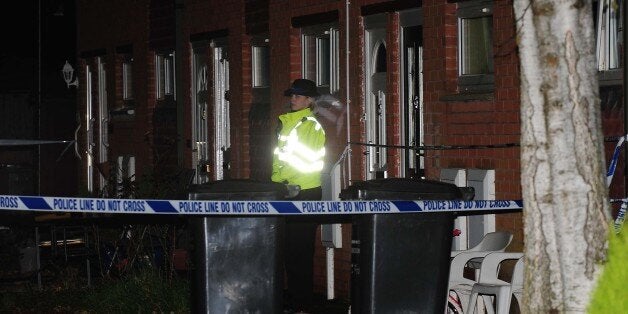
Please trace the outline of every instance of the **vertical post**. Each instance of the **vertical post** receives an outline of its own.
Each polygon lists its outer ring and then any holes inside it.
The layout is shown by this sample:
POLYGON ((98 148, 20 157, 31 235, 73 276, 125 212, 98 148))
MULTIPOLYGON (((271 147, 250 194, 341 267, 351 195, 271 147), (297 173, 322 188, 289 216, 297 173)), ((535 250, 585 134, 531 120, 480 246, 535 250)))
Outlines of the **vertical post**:
POLYGON ((334 282, 334 271, 335 267, 334 262, 334 248, 332 247, 328 247, 326 248, 327 270, 327 300, 331 300, 335 298, 334 282))
POLYGON ((37 289, 42 290, 41 269, 40 248, 40 244, 39 227, 35 227, 35 234, 36 254, 37 278, 38 288, 37 289))
POLYGON ((184 7, 183 0, 175 0, 175 66, 174 64, 175 71, 174 75, 175 79, 175 91, 174 91, 176 107, 176 118, 177 124, 176 129, 178 141, 177 142, 177 157, 179 166, 183 165, 184 159, 184 141, 182 140, 184 132, 184 117, 185 111, 183 98, 185 94, 183 88, 183 59, 185 55, 185 43, 182 34, 183 13, 184 7))
POLYGON ((350 5, 350 0, 345 0, 345 98, 346 115, 347 141, 347 173, 348 181, 350 182, 352 178, 352 159, 350 146, 351 138, 351 133, 350 105, 350 67, 349 63, 350 59, 350 35, 349 31, 350 5))
MULTIPOLYGON (((628 16, 628 6, 625 1, 621 1, 622 18, 623 23, 622 28, 622 38, 623 36, 622 44, 623 46, 621 50, 623 54, 623 63, 622 90, 624 105, 624 131, 624 135, 628 134, 628 97, 625 97, 628 95, 626 86, 626 82, 628 82, 628 74, 627 70, 628 62, 628 53, 626 53, 626 48, 628 41, 628 21, 625 20, 628 16)), ((628 187, 625 186, 628 185, 628 145, 624 145, 624 195, 628 194, 628 187)))
POLYGON ((91 288, 91 269, 90 256, 89 237, 89 233, 87 227, 84 227, 83 232, 84 230, 84 238, 86 250, 86 266, 87 286, 91 288))
MULTIPOLYGON (((41 54, 42 56, 42 24, 41 20, 42 16, 41 11, 41 0, 38 0, 38 60, 37 99, 37 140, 41 139, 41 104, 42 82, 41 74, 42 70, 41 67, 42 59, 41 54)), ((37 195, 41 195, 41 145, 37 145, 37 195)))

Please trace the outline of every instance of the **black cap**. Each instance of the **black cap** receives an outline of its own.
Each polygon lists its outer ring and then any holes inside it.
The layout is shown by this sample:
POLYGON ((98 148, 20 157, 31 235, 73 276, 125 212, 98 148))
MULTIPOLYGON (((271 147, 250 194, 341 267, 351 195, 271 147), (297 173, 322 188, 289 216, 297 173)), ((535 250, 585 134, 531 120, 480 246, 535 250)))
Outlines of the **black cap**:
POLYGON ((316 97, 320 96, 316 88, 316 84, 313 81, 305 79, 295 79, 290 88, 284 91, 284 96, 299 95, 311 97, 316 97))

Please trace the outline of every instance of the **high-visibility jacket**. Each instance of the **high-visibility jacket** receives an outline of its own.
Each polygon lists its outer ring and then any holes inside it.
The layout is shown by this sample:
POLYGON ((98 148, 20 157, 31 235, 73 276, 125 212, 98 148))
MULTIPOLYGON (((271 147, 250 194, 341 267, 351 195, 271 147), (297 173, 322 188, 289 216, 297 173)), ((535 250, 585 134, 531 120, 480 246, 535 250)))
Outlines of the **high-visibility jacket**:
POLYGON ((279 132, 277 146, 274 151, 273 162, 272 181, 277 182, 281 182, 293 185, 299 185, 302 190, 309 189, 321 186, 321 170, 323 169, 325 156, 325 133, 322 126, 315 117, 310 107, 301 110, 288 113, 278 116, 281 123, 281 129, 279 132))

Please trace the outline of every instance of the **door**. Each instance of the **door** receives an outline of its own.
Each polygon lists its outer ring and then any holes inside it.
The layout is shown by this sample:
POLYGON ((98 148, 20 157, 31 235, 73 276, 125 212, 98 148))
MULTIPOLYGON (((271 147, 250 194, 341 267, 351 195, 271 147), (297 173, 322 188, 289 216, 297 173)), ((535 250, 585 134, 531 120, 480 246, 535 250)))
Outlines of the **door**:
POLYGON ((192 122, 192 169, 195 169, 194 183, 199 184, 204 183, 209 181, 209 174, 211 171, 209 160, 208 133, 208 113, 207 64, 207 49, 205 44, 194 48, 192 79, 193 88, 191 112, 192 122))
POLYGON ((85 69, 86 73, 86 114, 85 118, 86 150, 87 154, 86 159, 86 179, 87 189, 90 193, 94 192, 94 173, 95 169, 94 164, 94 145, 95 147, 94 138, 94 130, 95 118, 93 110, 92 94, 93 92, 92 69, 90 65, 86 65, 85 69))
POLYGON ((229 154, 230 144, 230 129, 229 96, 229 63, 226 46, 220 43, 227 41, 214 41, 213 46, 214 88, 214 112, 215 116, 214 125, 214 156, 215 160, 214 167, 215 176, 216 180, 227 179, 230 166, 229 154))
POLYGON ((386 33, 384 28, 375 28, 373 29, 368 29, 365 37, 367 41, 366 46, 366 85, 366 139, 368 144, 373 144, 373 146, 368 146, 367 172, 366 177, 369 179, 387 177, 386 148, 382 145, 386 145, 386 98, 387 56, 385 37, 386 33))
MULTIPOLYGON (((403 120, 401 133, 403 137, 404 145, 410 147, 420 146, 424 145, 423 124, 423 91, 422 87, 423 83, 422 62, 422 26, 417 26, 402 27, 403 45, 403 99, 402 114, 403 120)), ((405 149, 402 155, 403 175, 406 177, 424 177, 424 150, 405 149)))
MULTIPOLYGON (((108 150, 109 146, 108 139, 108 130, 109 116, 107 98, 107 83, 106 65, 104 62, 102 57, 97 57, 98 71, 98 126, 97 139, 98 143, 97 160, 99 165, 105 165, 108 160, 108 150)), ((107 192, 103 190, 106 186, 108 180, 99 171, 98 176, 99 188, 103 194, 107 192)))

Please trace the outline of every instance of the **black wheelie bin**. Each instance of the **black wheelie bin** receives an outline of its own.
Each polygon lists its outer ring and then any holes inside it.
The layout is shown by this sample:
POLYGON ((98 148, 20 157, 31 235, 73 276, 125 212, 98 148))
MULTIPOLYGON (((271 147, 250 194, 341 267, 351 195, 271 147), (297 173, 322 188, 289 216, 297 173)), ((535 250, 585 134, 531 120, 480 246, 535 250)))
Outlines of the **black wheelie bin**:
MULTIPOLYGON (((198 217, 193 225, 194 241, 193 265, 194 277, 192 300, 193 313, 281 313, 283 305, 283 229, 284 221, 282 217, 220 216, 198 217)), ((215 200, 246 201, 283 200, 288 193, 285 184, 244 179, 218 181, 192 186, 189 193, 189 200, 215 200)))
MULTIPOLYGON (((447 212, 423 212, 419 213, 354 215, 352 232, 351 313, 444 313, 446 302, 451 247, 455 213, 447 212)), ((472 198, 472 190, 462 189, 452 184, 428 180, 397 178, 387 178, 356 182, 342 191, 339 197, 343 200, 459 200, 472 198)))

